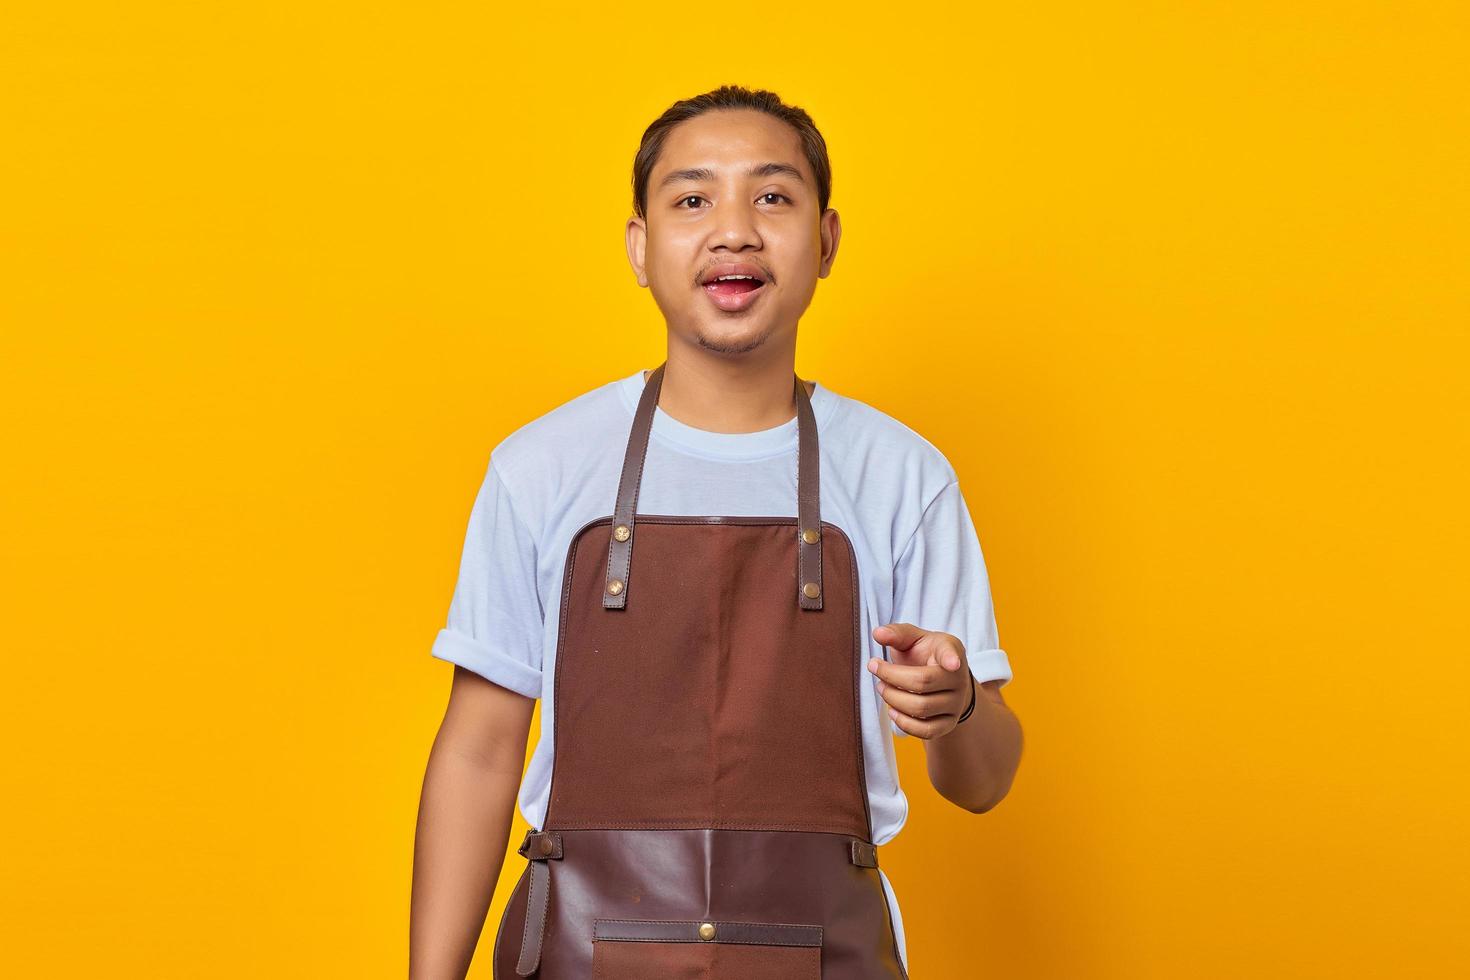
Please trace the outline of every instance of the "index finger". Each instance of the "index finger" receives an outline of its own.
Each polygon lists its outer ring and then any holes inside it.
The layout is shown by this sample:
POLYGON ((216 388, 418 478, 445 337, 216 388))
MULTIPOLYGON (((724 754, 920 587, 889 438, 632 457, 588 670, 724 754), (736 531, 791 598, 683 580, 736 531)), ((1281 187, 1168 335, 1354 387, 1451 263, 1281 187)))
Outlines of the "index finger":
POLYGON ((938 665, 904 665, 896 664, 874 657, 875 665, 873 671, 876 675, 890 685, 915 693, 927 693, 941 688, 946 674, 953 673, 938 665))

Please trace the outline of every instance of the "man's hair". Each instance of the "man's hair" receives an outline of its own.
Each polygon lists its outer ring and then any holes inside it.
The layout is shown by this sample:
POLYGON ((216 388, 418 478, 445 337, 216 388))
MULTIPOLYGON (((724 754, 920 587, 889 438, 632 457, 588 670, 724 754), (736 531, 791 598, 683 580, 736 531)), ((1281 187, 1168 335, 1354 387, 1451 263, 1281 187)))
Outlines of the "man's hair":
POLYGON ((709 92, 675 102, 644 131, 633 165, 633 203, 635 214, 641 218, 645 216, 648 181, 669 133, 678 124, 712 110, 745 108, 764 112, 791 125, 799 135, 805 155, 816 178, 819 214, 827 209, 830 196, 832 176, 825 140, 807 112, 798 107, 785 104, 776 93, 765 90, 752 90, 741 86, 725 85, 709 92))

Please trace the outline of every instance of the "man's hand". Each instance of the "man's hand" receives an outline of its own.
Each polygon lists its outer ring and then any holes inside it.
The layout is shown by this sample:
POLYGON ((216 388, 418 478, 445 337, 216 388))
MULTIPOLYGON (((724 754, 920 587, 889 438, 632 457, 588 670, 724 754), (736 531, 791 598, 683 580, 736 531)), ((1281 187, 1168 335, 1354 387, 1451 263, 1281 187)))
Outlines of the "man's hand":
POLYGON ((974 683, 962 642, 951 634, 923 629, 907 623, 891 623, 874 628, 872 636, 892 650, 892 663, 872 657, 868 668, 879 678, 878 687, 895 725, 905 732, 922 738, 931 785, 945 798, 970 812, 981 813, 993 807, 1007 794, 1019 763, 1022 746, 1021 724, 1000 695, 998 679, 975 686, 975 709, 962 728, 957 728, 958 718, 968 705, 974 683))
POLYGON ((878 678, 877 687, 895 724, 909 734, 925 739, 940 738, 953 730, 975 691, 962 640, 948 633, 925 630, 909 623, 891 623, 873 628, 873 638, 893 651, 892 662, 870 657, 868 667, 878 678))

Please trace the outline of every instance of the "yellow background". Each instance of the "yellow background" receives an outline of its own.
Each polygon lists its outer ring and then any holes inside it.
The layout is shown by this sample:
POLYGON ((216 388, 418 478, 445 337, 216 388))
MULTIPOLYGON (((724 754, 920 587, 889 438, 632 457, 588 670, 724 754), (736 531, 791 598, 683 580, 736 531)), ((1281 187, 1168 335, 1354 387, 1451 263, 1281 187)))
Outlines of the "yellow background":
MULTIPOLYGON (((496 440, 572 396, 662 359, 664 325, 622 253, 631 161, 642 129, 672 101, 729 82, 771 88, 812 112, 829 141, 846 235, 802 328, 798 372, 901 418, 954 461, 985 549, 1027 751, 1011 797, 983 817, 948 807, 926 783, 918 741, 901 742, 911 819, 882 858, 901 900, 916 978, 1445 977, 1467 969, 1467 418, 1470 18, 1463 3, 1054 3, 862 9, 656 5, 531 13, 479 4, 30 4, 8 8, 0 38, 0 396, 4 441, 1 972, 18 977, 403 977, 412 843, 420 779, 452 675, 428 650, 448 608, 470 504, 496 440)), ((520 864, 519 816, 482 954, 520 864)))

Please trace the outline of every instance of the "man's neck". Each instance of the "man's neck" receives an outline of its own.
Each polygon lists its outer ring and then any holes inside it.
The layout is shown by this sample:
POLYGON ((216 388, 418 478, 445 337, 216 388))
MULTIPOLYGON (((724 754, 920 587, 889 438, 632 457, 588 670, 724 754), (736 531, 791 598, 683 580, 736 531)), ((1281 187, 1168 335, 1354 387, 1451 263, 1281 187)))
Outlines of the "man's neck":
MULTIPOLYGON (((667 414, 683 424, 708 431, 732 434, 753 432, 780 426, 796 416, 794 373, 732 377, 666 366, 657 404, 667 414)), ((815 383, 803 381, 809 396, 815 391, 815 383)), ((643 370, 645 384, 652 371, 643 370)))

